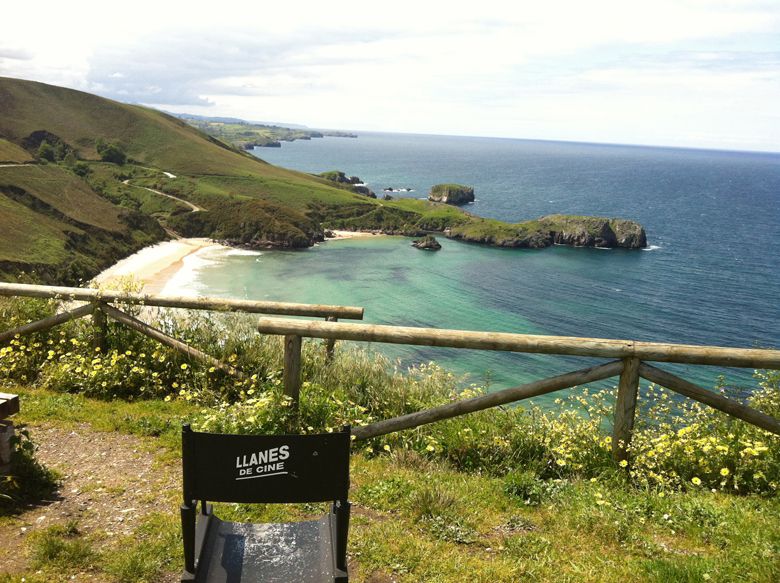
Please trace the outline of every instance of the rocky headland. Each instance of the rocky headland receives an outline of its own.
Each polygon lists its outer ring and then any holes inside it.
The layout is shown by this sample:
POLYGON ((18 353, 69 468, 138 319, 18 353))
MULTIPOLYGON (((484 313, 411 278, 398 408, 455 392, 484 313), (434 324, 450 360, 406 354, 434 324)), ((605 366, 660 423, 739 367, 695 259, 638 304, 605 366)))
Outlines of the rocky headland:
POLYGON ((535 220, 513 224, 509 224, 494 220, 475 217, 470 222, 443 229, 444 235, 453 239, 502 247, 525 248, 543 248, 556 244, 582 247, 640 249, 647 246, 647 240, 644 228, 637 222, 625 219, 569 215, 548 215, 535 220))

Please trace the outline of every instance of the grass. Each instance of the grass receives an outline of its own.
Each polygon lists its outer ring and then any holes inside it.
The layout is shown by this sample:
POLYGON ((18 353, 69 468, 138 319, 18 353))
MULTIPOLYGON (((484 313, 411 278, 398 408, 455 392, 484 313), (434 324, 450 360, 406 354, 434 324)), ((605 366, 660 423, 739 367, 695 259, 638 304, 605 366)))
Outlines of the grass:
MULTIPOLYGON (((780 507, 777 499, 699 491, 659 494, 631 487, 618 478, 560 480, 531 504, 508 487, 505 479, 477 472, 463 473, 442 462, 426 459, 404 449, 368 456, 358 451, 353 454, 351 499, 354 503, 349 550, 353 560, 351 578, 358 583, 380 573, 400 581, 646 581, 650 582, 699 581, 775 581, 780 571, 780 525, 776 520, 780 507)), ((154 581, 162 573, 178 571, 181 561, 178 515, 174 503, 168 512, 148 515, 132 535, 107 548, 101 533, 84 536, 72 524, 45 530, 31 540, 30 551, 35 560, 34 567, 58 581, 88 570, 95 578, 111 581, 154 581)), ((161 463, 178 464, 179 419, 198 414, 199 407, 184 403, 102 401, 36 389, 21 389, 24 423, 91 423, 95 429, 130 432, 143 437, 150 451, 158 452, 161 463), (142 420, 158 428, 151 437, 142 420)), ((322 510, 314 505, 275 506, 219 504, 216 513, 227 520, 302 520, 322 510)), ((36 572, 30 571, 28 580, 35 580, 36 572)), ((176 492, 163 495, 175 500, 176 492)))
POLYGON ((26 278, 36 281, 77 284, 90 278, 119 259, 145 246, 161 240, 166 234, 155 220, 139 211, 142 204, 126 205, 114 204, 99 194, 88 184, 62 165, 47 164, 0 168, 0 262, 9 262, 5 265, 0 264, 0 275, 5 279, 16 279, 23 271, 26 278))
POLYGON ((49 215, 60 220, 73 221, 83 225, 88 225, 112 232, 124 231, 127 227, 119 219, 121 209, 113 205, 97 194, 83 181, 63 168, 55 165, 27 165, 16 167, 0 168, 0 191, 7 185, 21 189, 34 199, 29 205, 40 213, 49 215))
POLYGON ((19 146, 8 141, 0 137, 0 164, 7 163, 27 163, 33 161, 33 157, 25 150, 19 146))
POLYGON ((65 247, 69 233, 81 233, 81 230, 52 218, 41 215, 24 205, 11 199, 0 193, 0 261, 39 264, 57 264, 67 259, 65 247))

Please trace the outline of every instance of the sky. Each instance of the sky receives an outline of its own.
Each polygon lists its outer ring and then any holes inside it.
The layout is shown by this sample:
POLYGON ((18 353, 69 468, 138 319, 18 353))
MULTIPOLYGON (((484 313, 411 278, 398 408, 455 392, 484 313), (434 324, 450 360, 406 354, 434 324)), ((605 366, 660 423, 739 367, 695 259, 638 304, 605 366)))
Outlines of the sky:
POLYGON ((428 0, 377 2, 275 0, 190 2, 137 0, 129 3, 41 1, 4 5, 0 19, 0 76, 30 79, 87 91, 124 102, 145 104, 169 111, 297 124, 318 128, 505 137, 780 152, 780 0, 578 0, 443 2, 428 0))

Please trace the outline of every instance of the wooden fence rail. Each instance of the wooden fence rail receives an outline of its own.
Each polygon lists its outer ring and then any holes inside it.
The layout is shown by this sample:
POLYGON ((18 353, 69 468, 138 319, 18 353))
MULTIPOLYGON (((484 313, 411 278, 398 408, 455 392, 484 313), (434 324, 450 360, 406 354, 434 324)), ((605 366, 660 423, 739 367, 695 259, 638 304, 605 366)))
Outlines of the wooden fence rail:
POLYGON ((637 341, 519 334, 374 325, 275 318, 261 318, 257 327, 261 333, 331 339, 458 348, 610 358, 621 358, 633 357, 643 360, 664 362, 732 367, 780 369, 780 351, 642 342, 637 341))
POLYGON ((363 307, 309 304, 199 297, 164 296, 96 289, 4 283, 0 282, 0 296, 13 296, 45 298, 92 302, 117 303, 174 308, 297 316, 348 319, 362 319, 364 312, 363 307))
MULTIPOLYGON (((246 376, 241 371, 174 338, 111 305, 110 303, 229 312, 260 313, 282 315, 320 317, 336 322, 338 318, 362 319, 364 311, 361 307, 210 298, 175 297, 95 289, 4 283, 0 281, 0 296, 45 298, 72 302, 85 301, 90 303, 0 333, 0 343, 5 343, 17 337, 47 330, 75 319, 93 315, 94 345, 104 350, 106 339, 106 316, 179 352, 190 358, 204 362, 239 378, 246 376)), ((330 359, 333 352, 333 345, 331 341, 325 346, 330 359)))
POLYGON ((284 336, 284 390, 297 408, 301 384, 301 352, 303 337, 326 339, 326 354, 332 357, 334 341, 343 340, 606 358, 614 361, 507 389, 354 428, 353 435, 359 439, 366 439, 612 377, 619 376, 613 428, 613 455, 616 461, 628 460, 635 417, 640 377, 663 386, 779 436, 780 420, 650 365, 646 361, 780 370, 780 350, 733 348, 590 338, 549 336, 343 323, 337 319, 363 319, 363 307, 320 305, 211 298, 189 298, 109 291, 94 289, 0 283, 0 296, 19 296, 90 302, 85 305, 0 333, 0 344, 16 337, 46 330, 75 319, 92 315, 96 346, 105 343, 106 316, 191 358, 205 362, 238 377, 244 377, 242 372, 164 333, 110 304, 115 303, 176 308, 326 318, 325 322, 262 317, 256 326, 260 333, 284 336))
POLYGON ((619 375, 612 439, 613 457, 617 461, 629 460, 630 446, 636 412, 640 376, 780 436, 780 420, 738 402, 702 388, 644 362, 651 361, 732 367, 780 369, 780 351, 642 342, 627 340, 547 336, 486 332, 294 320, 278 318, 260 318, 257 328, 260 333, 285 336, 285 353, 284 390, 297 404, 301 382, 300 373, 301 341, 302 337, 444 347, 609 358, 619 360, 508 389, 353 428, 352 433, 357 439, 366 439, 541 395, 619 375))

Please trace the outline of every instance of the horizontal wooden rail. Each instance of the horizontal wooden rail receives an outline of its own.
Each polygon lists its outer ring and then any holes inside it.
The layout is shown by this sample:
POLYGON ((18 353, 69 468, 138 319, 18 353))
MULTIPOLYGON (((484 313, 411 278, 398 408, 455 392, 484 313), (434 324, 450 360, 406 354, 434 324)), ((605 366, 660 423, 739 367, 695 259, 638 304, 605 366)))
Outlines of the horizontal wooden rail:
POLYGON ((62 324, 74 319, 77 319, 92 314, 95 310, 95 304, 88 304, 76 308, 72 310, 56 314, 52 316, 20 326, 16 328, 6 331, 0 333, 0 343, 13 339, 17 335, 24 335, 46 330, 62 324))
POLYGON ((257 329, 260 333, 344 340, 475 349, 611 358, 623 358, 634 357, 640 360, 735 367, 780 369, 780 350, 745 349, 643 342, 639 341, 550 336, 406 327, 297 320, 278 318, 260 318, 257 329))
POLYGON ((640 362, 638 370, 640 376, 645 379, 705 404, 732 416, 743 420, 775 434, 780 435, 780 421, 771 416, 738 402, 708 390, 660 369, 640 362))
POLYGON ((614 361, 594 367, 580 370, 484 395, 381 421, 369 425, 352 428, 351 433, 358 439, 366 439, 466 414, 525 399, 539 396, 579 385, 601 380, 621 374, 624 365, 622 361, 614 361))
POLYGON ((322 317, 334 317, 342 319, 362 319, 364 312, 362 307, 279 302, 198 297, 188 297, 155 295, 95 289, 4 283, 0 281, 0 296, 18 296, 85 301, 98 301, 110 303, 119 302, 130 304, 142 304, 148 306, 236 312, 257 313, 291 316, 322 317))

